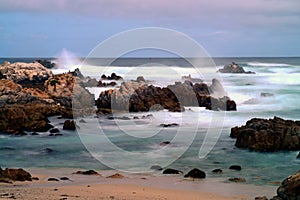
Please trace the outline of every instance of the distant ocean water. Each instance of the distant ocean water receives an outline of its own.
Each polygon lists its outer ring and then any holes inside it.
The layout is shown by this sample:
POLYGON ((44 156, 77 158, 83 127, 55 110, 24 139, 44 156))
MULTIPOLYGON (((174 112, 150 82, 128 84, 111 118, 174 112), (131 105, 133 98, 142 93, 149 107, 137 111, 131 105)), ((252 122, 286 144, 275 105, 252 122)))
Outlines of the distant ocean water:
MULTIPOLYGON (((245 177, 248 183, 261 184, 269 184, 276 181, 280 181, 289 175, 299 170, 300 160, 296 158, 298 151, 287 152, 261 153, 240 149, 234 147, 235 140, 229 137, 231 127, 244 124, 248 120, 254 117, 272 118, 276 116, 287 119, 300 120, 300 58, 217 58, 213 59, 217 67, 211 66, 214 70, 232 62, 237 63, 248 71, 253 71, 257 74, 218 74, 216 78, 221 78, 225 89, 230 97, 236 101, 238 108, 238 112, 227 112, 224 121, 224 125, 219 139, 213 150, 203 159, 199 158, 198 153, 206 131, 210 127, 217 130, 220 126, 220 120, 211 121, 210 116, 215 115, 216 119, 222 118, 225 113, 193 108, 183 113, 180 117, 176 114, 162 111, 158 112, 151 112, 154 118, 139 120, 141 124, 147 124, 147 130, 143 126, 137 129, 141 135, 156 131, 160 123, 179 123, 184 130, 187 137, 193 132, 195 126, 199 123, 199 128, 191 146, 179 159, 169 166, 186 171, 194 167, 200 168, 206 171, 209 177, 219 178, 224 181, 231 177, 245 177), (241 165, 243 169, 239 172, 232 172, 226 169, 233 164, 241 165), (221 175, 215 175, 209 172, 216 168, 222 168, 225 172, 221 175), (270 93, 270 97, 263 97, 260 93, 270 93)), ((81 142, 77 133, 61 130, 64 136, 60 137, 49 137, 47 133, 42 133, 38 136, 13 137, 5 135, 0 135, 0 167, 41 167, 45 168, 60 167, 108 169, 91 156, 81 142), (44 148, 52 148, 54 152, 47 152, 44 148)), ((108 61, 104 59, 88 59, 87 63, 108 72, 115 72, 121 75, 127 75, 133 67, 142 66, 148 63, 153 63, 147 67, 154 71, 171 66, 182 75, 190 74, 196 78, 197 75, 189 63, 182 59, 172 58, 122 58, 114 61, 108 69, 105 65, 108 61)), ((163 129, 158 135, 144 139, 125 136, 122 131, 133 131, 126 120, 121 120, 118 128, 110 119, 100 119, 101 128, 105 130, 115 144, 130 151, 153 150, 159 147, 160 142, 172 139, 177 128, 163 129)), ((154 85, 164 85, 178 81, 178 77, 169 74, 153 75, 148 77, 154 85)), ((0 63, 5 61, 14 62, 31 62, 37 59, 47 59, 54 60, 54 58, 0 58, 0 63)), ((88 133, 85 137, 92 143, 93 135, 98 131, 91 127, 79 124, 88 133)), ((141 158, 140 162, 148 162, 155 164, 157 160, 162 159, 164 155, 154 155, 150 157, 141 158)), ((207 82, 216 77, 214 73, 204 71, 202 75, 207 82)), ((112 161, 121 162, 122 158, 115 152, 109 152, 112 161)), ((56 127, 62 129, 62 124, 54 116, 51 120, 56 127)), ((99 79, 101 74, 86 70, 86 74, 99 79)), ((180 142, 172 145, 173 152, 179 151, 182 147, 180 142)), ((99 88, 90 88, 92 92, 99 93, 99 88)), ((86 119, 88 123, 93 123, 95 119, 86 119)), ((140 113, 133 115, 141 116, 150 113, 140 113)), ((143 71, 146 67, 138 67, 143 71)))

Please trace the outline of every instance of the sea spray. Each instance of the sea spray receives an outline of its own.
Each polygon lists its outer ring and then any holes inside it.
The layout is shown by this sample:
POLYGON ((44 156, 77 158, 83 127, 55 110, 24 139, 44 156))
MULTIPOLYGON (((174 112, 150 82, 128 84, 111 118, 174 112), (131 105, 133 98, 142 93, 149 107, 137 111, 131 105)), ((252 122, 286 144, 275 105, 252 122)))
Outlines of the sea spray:
POLYGON ((52 62, 56 63, 57 67, 55 71, 58 72, 63 72, 71 70, 71 71, 77 68, 79 68, 82 63, 80 57, 64 48, 63 48, 61 52, 56 56, 57 58, 52 62))

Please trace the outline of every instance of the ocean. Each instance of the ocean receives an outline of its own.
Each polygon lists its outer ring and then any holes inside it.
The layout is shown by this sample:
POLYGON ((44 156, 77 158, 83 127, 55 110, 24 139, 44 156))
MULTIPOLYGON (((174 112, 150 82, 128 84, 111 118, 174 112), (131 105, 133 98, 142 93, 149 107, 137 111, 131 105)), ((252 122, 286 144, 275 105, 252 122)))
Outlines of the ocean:
MULTIPOLYGON (((185 60, 178 58, 119 58, 107 67, 108 60, 92 58, 85 60, 85 65, 78 63, 69 64, 53 71, 55 73, 66 71, 71 67, 80 67, 84 75, 99 79, 102 73, 109 74, 113 72, 123 76, 125 80, 131 80, 142 74, 151 84, 158 86, 165 86, 181 80, 181 76, 191 74, 192 77, 199 78, 210 84, 213 77, 220 79, 229 97, 237 102, 237 111, 227 112, 206 110, 201 108, 189 107, 182 113, 173 113, 165 111, 152 111, 145 113, 119 113, 117 120, 111 120, 106 117, 99 118, 89 117, 83 119, 88 123, 79 123, 80 129, 76 132, 62 130, 62 121, 52 116, 50 120, 54 126, 60 129, 64 136, 58 137, 49 137, 47 133, 41 133, 37 136, 30 135, 19 137, 9 136, 4 134, 0 134, 0 164, 1 168, 10 167, 37 168, 79 168, 100 170, 113 169, 136 172, 145 172, 152 165, 158 164, 164 167, 169 167, 179 169, 185 172, 195 167, 199 168, 207 172, 207 176, 225 182, 231 177, 244 177, 250 184, 267 185, 280 181, 299 170, 300 159, 297 159, 298 151, 284 151, 268 153, 255 152, 243 149, 239 149, 234 146, 235 139, 230 138, 230 128, 243 125, 253 117, 270 118, 277 116, 285 119, 300 120, 300 58, 264 58, 213 58, 215 66, 193 66, 185 60), (248 71, 252 71, 257 74, 224 74, 214 73, 222 67, 233 62, 238 64, 248 71), (234 172, 227 168, 233 164, 242 166, 242 170, 234 172), (161 123, 178 123, 178 127, 161 128, 161 123), (224 173, 215 175, 211 171, 217 168, 222 168, 224 173), (164 141, 171 141, 170 145, 163 147, 158 144, 164 141), (133 120, 133 116, 140 118, 133 120), (141 116, 152 115, 145 118, 141 116), (54 150, 49 152, 46 148, 54 150)), ((45 59, 56 60, 53 58, 0 58, 0 63, 5 61, 14 62, 31 62, 37 59, 45 59)), ((97 95, 105 89, 93 88, 88 89, 97 95)), ((159 176, 161 172, 150 172, 159 176)))

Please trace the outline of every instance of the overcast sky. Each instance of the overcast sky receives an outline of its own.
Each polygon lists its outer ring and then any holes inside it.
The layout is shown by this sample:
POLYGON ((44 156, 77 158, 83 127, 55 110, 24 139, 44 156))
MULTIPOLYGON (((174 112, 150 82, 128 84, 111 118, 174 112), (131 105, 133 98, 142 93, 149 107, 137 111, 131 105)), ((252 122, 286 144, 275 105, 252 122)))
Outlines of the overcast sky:
POLYGON ((180 1, 172 0, 43 0, 0 0, 0 57, 15 57, 56 56, 63 48, 82 56, 87 55, 98 43, 119 32, 134 28, 149 27, 161 27, 173 29, 184 33, 193 38, 205 48, 210 55, 215 56, 300 56, 300 0, 253 0, 249 1, 237 0, 184 0, 180 1))

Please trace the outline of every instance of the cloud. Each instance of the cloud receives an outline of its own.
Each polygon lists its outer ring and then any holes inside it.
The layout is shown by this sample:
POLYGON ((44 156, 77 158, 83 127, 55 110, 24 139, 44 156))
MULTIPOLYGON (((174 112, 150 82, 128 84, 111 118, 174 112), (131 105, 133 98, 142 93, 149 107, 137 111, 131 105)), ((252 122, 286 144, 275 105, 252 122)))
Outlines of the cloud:
POLYGON ((129 19, 135 19, 174 24, 198 25, 210 23, 215 26, 225 26, 229 24, 238 25, 268 25, 299 24, 300 12, 300 1, 296 0, 253 0, 249 1, 233 0, 187 0, 179 2, 172 0, 155 1, 151 0, 62 0, 29 0, 25 1, 21 0, 2 0, 0 3, 0 11, 5 12, 19 11, 38 12, 67 13, 85 15, 106 18, 115 19, 115 18, 124 20, 129 19))

